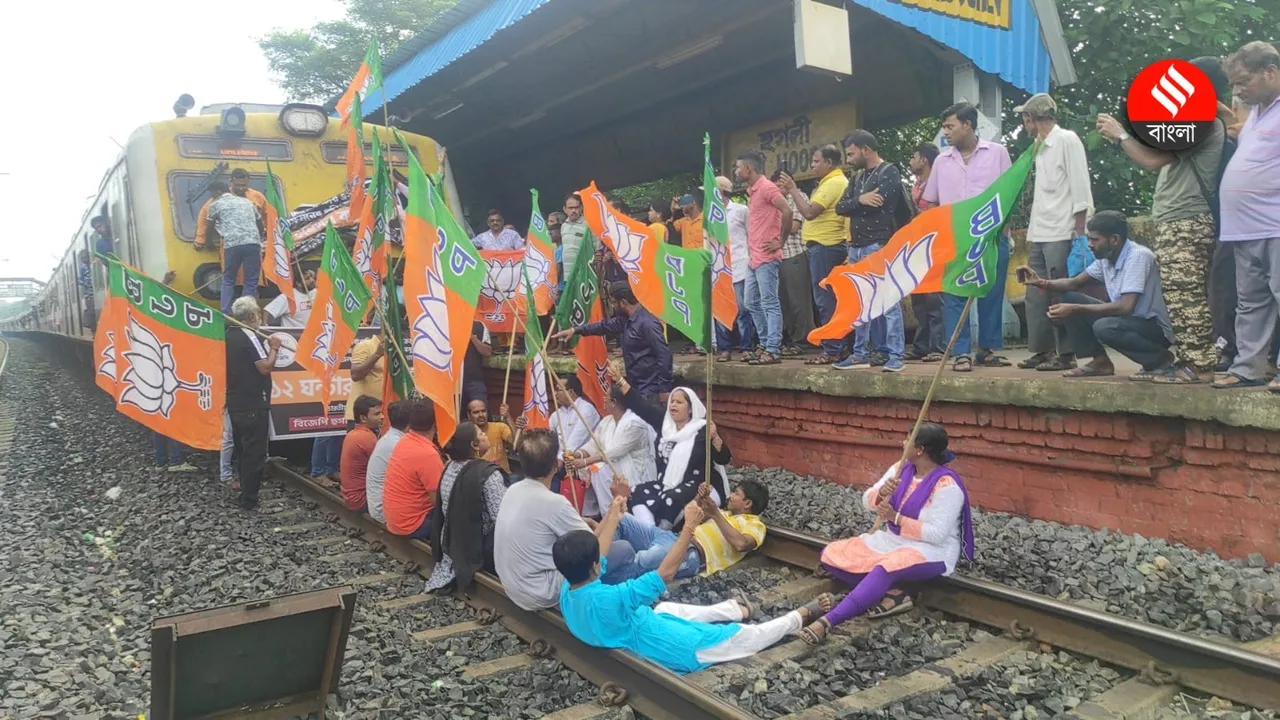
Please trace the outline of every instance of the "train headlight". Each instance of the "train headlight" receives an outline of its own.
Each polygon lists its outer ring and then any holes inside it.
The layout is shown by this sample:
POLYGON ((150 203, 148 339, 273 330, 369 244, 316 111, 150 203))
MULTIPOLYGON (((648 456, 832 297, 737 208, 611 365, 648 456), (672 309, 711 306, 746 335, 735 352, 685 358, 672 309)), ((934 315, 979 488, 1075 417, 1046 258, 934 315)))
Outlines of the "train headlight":
POLYGON ((236 105, 223 110, 221 114, 220 123, 214 130, 219 136, 239 138, 244 136, 246 131, 245 122, 246 118, 244 110, 236 105))
POLYGON ((279 116, 279 123, 285 132, 290 135, 297 136, 314 137, 322 135, 326 130, 329 119, 321 107, 309 104, 293 103, 285 106, 279 116))

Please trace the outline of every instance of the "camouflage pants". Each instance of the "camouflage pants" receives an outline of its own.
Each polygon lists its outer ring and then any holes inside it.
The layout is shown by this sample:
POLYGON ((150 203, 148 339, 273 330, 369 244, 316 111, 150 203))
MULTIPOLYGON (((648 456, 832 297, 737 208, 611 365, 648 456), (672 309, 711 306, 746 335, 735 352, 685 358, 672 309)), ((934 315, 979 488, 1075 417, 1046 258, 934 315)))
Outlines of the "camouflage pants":
POLYGON ((1179 361, 1200 371, 1211 371, 1218 362, 1218 351, 1215 344, 1208 304, 1208 285, 1215 243, 1212 215, 1206 213, 1189 218, 1156 223, 1152 247, 1159 264, 1163 295, 1176 341, 1179 361))

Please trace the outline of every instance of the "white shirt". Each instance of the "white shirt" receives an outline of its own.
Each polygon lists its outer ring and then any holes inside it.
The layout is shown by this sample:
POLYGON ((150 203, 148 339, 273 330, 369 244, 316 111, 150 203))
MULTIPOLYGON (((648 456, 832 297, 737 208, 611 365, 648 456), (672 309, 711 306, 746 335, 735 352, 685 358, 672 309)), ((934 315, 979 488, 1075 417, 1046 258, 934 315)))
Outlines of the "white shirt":
POLYGON ((316 294, 315 289, 305 292, 295 289, 294 295, 296 310, 291 316, 288 312, 288 303, 285 294, 279 294, 265 306, 264 311, 267 316, 280 327, 297 328, 305 328, 313 305, 316 294))
POLYGON ((600 418, 599 414, 592 404, 584 398, 580 397, 575 400, 576 411, 571 407, 562 407, 558 409, 553 427, 559 432, 562 450, 567 451, 576 451, 585 446, 591 440, 591 433, 599 422, 600 418), (585 426, 579 418, 579 412, 586 421, 585 426))
POLYGON ((730 246, 732 278, 734 282, 745 281, 749 271, 749 250, 747 240, 749 213, 747 206, 731 200, 726 204, 726 211, 730 246))
POLYGON ((1032 207, 1027 237, 1030 242, 1053 242, 1073 239, 1076 235, 1074 214, 1083 211, 1090 216, 1094 210, 1090 179, 1084 145, 1074 132, 1055 126, 1044 139, 1043 145, 1035 158, 1035 180, 1032 207))

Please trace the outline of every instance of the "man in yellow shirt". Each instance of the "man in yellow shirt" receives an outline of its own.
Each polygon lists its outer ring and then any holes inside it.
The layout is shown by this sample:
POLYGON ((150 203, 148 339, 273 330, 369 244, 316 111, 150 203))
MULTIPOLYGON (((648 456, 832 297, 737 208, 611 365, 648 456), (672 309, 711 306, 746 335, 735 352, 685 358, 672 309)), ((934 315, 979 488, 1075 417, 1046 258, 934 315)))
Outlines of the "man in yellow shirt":
POLYGON ((681 236, 681 246, 686 249, 693 249, 700 250, 704 249, 703 224, 703 212, 700 199, 691 194, 685 194, 679 201, 679 209, 684 215, 675 220, 673 224, 681 236))
POLYGON ((354 420, 354 399, 365 395, 381 400, 383 392, 385 365, 385 351, 380 336, 374 335, 356 343, 351 350, 350 374, 352 381, 345 412, 345 417, 350 426, 354 420))
MULTIPOLYGON (((497 465, 505 471, 510 473, 509 452, 514 447, 511 423, 508 414, 509 410, 506 404, 500 405, 499 421, 495 422, 490 421, 486 401, 482 399, 471 399, 467 406, 467 418, 486 434, 490 444, 490 450, 481 458, 497 465)), ((514 425, 521 430, 525 427, 526 420, 523 416, 515 420, 514 425)))
MULTIPOLYGON (((789 194, 804 222, 802 236, 809 261, 814 301, 818 308, 817 326, 823 326, 831 320, 835 307, 835 297, 832 291, 818 285, 836 267, 847 261, 846 243, 849 236, 848 219, 835 214, 835 205, 847 188, 849 181, 840 166, 843 159, 841 150, 834 145, 826 145, 814 150, 811 161, 811 170, 821 178, 811 197, 806 198, 797 188, 793 179, 784 174, 779 185, 780 189, 789 194)), ((827 365, 838 361, 845 344, 843 340, 826 340, 822 342, 823 354, 806 363, 827 365)))
MULTIPOLYGON (((727 498, 727 510, 719 510, 709 493, 710 485, 702 484, 696 500, 705 518, 696 529, 686 557, 676 573, 677 579, 697 574, 710 575, 728 568, 762 545, 767 530, 760 516, 768 504, 769 494, 766 486, 754 480, 743 480, 727 498)), ((619 583, 656 569, 677 539, 676 534, 641 521, 631 514, 625 514, 619 523, 614 539, 625 539, 635 551, 634 559, 630 564, 609 567, 604 581, 609 584, 619 583)))

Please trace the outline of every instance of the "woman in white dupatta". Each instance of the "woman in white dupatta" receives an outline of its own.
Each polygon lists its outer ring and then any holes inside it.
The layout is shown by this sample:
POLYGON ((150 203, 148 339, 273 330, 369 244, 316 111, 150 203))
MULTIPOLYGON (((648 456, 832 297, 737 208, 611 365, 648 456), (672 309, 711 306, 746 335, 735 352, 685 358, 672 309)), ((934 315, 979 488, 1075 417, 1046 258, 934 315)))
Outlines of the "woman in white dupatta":
POLYGON ((583 449, 576 452, 569 468, 576 470, 598 465, 591 478, 592 491, 584 504, 584 515, 602 514, 612 500, 611 484, 614 476, 603 458, 607 456, 619 473, 624 476, 631 488, 655 482, 657 478, 655 447, 657 432, 639 416, 627 407, 623 390, 615 383, 605 400, 605 415, 596 427, 595 433, 603 449, 590 440, 583 449))

